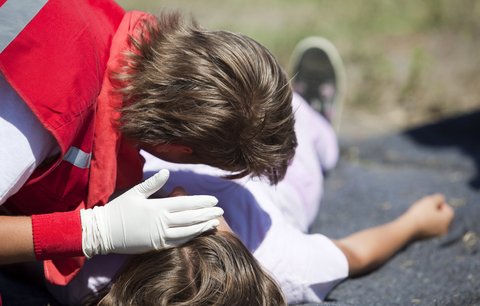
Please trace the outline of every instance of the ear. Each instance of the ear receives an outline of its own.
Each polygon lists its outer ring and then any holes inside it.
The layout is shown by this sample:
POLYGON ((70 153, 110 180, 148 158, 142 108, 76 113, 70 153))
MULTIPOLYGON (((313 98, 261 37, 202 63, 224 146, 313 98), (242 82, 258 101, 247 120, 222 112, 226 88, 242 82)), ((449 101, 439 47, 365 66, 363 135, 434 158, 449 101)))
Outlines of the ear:
POLYGON ((174 153, 177 153, 191 155, 193 152, 192 148, 188 146, 184 145, 176 144, 170 144, 166 145, 162 145, 167 148, 163 148, 167 151, 164 152, 174 153))
POLYGON ((158 144, 153 147, 155 152, 162 153, 175 153, 192 154, 193 151, 191 147, 185 145, 175 144, 158 144))

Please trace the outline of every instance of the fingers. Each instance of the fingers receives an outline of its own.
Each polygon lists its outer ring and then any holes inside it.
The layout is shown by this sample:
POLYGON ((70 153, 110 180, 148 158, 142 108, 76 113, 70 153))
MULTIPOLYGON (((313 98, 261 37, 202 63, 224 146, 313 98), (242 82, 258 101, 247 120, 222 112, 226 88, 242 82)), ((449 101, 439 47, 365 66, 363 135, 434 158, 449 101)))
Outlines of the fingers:
POLYGON ((445 201, 445 196, 443 194, 437 193, 435 194, 433 194, 426 196, 420 200, 422 200, 437 203, 444 203, 445 201))
POLYGON ((218 202, 217 198, 213 196, 205 195, 196 195, 192 196, 181 196, 159 199, 154 199, 149 201, 157 205, 162 205, 163 209, 165 209, 170 212, 177 212, 182 211, 191 210, 215 206, 218 202))
POLYGON ((444 214, 446 214, 449 218, 453 219, 455 212, 453 208, 449 205, 445 203, 442 205, 441 210, 444 214))
POLYGON ((445 202, 445 196, 442 194, 439 193, 431 195, 432 199, 438 202, 442 202, 441 203, 445 202))
POLYGON ((219 219, 214 219, 209 221, 183 227, 176 227, 170 228, 166 230, 166 234, 165 236, 166 240, 173 240, 180 239, 184 241, 188 240, 201 234, 206 231, 212 230, 216 228, 219 224, 219 219))
POLYGON ((413 206, 419 207, 423 207, 423 209, 427 209, 427 207, 433 208, 436 209, 440 209, 443 204, 446 204, 445 200, 445 196, 443 194, 437 193, 438 194, 433 194, 425 196, 420 199, 413 204, 413 206))
POLYGON ((175 212, 168 215, 167 222, 169 227, 177 227, 193 225, 194 224, 206 222, 210 220, 216 219, 222 216, 224 212, 222 208, 218 207, 207 207, 209 208, 204 208, 179 212, 175 212))
POLYGON ((447 203, 444 195, 442 194, 434 194, 427 197, 427 198, 435 204, 435 208, 440 212, 451 214, 453 215, 454 213, 454 211, 452 207, 447 203))
POLYGON ((166 169, 162 169, 157 173, 143 182, 135 186, 135 189, 146 198, 147 198, 157 191, 163 187, 163 186, 167 181, 169 177, 169 171, 166 169))

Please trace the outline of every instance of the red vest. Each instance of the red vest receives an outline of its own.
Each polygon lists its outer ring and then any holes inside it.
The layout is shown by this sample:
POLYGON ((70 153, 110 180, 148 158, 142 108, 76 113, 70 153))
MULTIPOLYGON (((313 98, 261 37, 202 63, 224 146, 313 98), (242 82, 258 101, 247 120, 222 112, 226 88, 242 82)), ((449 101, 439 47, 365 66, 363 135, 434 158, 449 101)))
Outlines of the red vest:
MULTIPOLYGON (((110 0, 75 1, 61 0, 37 0, 40 6, 37 13, 32 13, 31 20, 18 30, 18 34, 9 42, 0 37, 0 70, 10 84, 31 109, 46 129, 52 133, 59 145, 62 153, 56 161, 38 168, 23 187, 4 204, 14 214, 30 215, 69 211, 105 204, 117 185, 117 173, 121 178, 123 189, 141 180, 142 172, 142 162, 136 149, 123 142, 112 124, 119 114, 114 110, 121 106, 121 98, 113 93, 108 74, 108 70, 118 68, 118 58, 123 50, 128 47, 126 40, 142 13, 130 13, 126 15, 122 8, 110 0), (124 168, 135 173, 124 173, 124 168)), ((83 262, 83 258, 65 259, 44 262, 46 278, 57 284, 65 284, 77 273, 83 262)), ((22 1, 8 0, 0 6, 0 10, 14 10, 23 5, 22 1)), ((62 230, 57 228, 44 229, 52 232, 62 230)), ((32 5, 21 10, 32 10, 32 5)))

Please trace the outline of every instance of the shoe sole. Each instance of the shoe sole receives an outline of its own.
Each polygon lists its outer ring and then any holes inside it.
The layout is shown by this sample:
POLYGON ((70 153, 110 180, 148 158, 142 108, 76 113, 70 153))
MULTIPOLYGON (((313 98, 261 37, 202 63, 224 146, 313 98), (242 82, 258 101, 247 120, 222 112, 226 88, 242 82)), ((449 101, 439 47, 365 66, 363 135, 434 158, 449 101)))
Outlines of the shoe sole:
POLYGON ((335 46, 331 42, 324 38, 320 37, 307 37, 299 42, 293 50, 289 65, 290 75, 293 75, 295 67, 298 67, 303 56, 309 49, 320 49, 326 54, 332 64, 336 80, 336 94, 334 100, 335 113, 332 119, 332 124, 337 133, 339 132, 341 118, 346 91, 346 75, 344 65, 339 52, 335 46))

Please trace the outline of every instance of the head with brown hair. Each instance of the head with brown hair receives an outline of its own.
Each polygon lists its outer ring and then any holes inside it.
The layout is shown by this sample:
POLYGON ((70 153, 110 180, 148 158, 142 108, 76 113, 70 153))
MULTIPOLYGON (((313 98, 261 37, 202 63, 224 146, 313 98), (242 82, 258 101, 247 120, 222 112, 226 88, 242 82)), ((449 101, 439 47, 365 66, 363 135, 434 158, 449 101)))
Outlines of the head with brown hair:
POLYGON ((277 306, 286 304, 280 289, 274 281, 260 266, 255 259, 238 238, 227 232, 217 232, 213 234, 202 235, 181 246, 135 256, 113 283, 106 295, 96 305, 100 306, 121 305, 140 305, 144 306, 153 305, 194 306, 206 305, 251 306, 277 306))
POLYGON ((264 47, 249 37, 226 31, 212 31, 204 29, 193 23, 184 22, 178 13, 163 13, 160 17, 149 19, 141 25, 142 33, 131 39, 134 50, 127 58, 124 74, 120 74, 125 105, 121 112, 121 131, 128 137, 148 146, 163 144, 185 145, 191 148, 193 157, 199 162, 237 172, 233 177, 239 177, 249 174, 268 177, 273 184, 283 178, 296 146, 296 140, 291 102, 292 92, 286 74, 272 54, 264 47))

